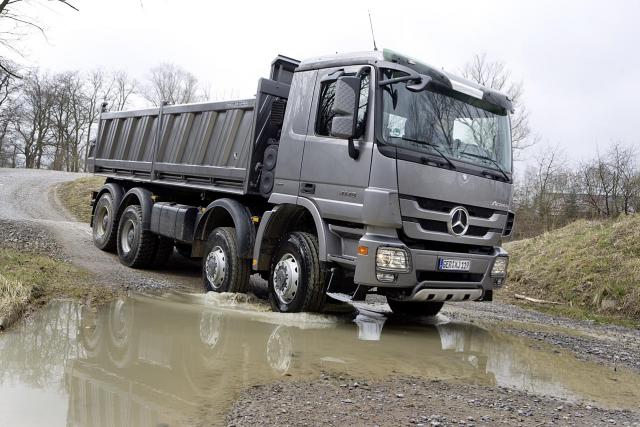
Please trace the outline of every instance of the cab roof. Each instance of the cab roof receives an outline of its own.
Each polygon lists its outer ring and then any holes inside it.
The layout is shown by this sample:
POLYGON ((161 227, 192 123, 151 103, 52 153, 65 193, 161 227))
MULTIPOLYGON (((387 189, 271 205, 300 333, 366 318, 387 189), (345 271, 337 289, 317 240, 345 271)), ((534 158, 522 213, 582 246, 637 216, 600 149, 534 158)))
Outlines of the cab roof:
POLYGON ((499 106, 513 113, 513 105, 510 98, 505 94, 496 90, 480 85, 474 82, 395 51, 387 49, 380 51, 370 51, 343 53, 309 58, 300 62, 296 72, 332 67, 369 64, 370 65, 379 65, 383 62, 389 62, 404 66, 420 74, 427 75, 454 90, 486 101, 499 106))

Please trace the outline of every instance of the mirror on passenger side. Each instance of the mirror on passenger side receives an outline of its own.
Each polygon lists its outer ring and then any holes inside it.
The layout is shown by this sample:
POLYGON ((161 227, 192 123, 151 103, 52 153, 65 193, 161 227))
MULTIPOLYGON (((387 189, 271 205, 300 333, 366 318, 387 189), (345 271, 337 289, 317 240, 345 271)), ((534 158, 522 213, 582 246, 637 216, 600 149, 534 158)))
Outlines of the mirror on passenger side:
POLYGON ((355 136, 356 128, 358 103, 360 88, 360 77, 352 76, 345 76, 338 78, 335 88, 335 95, 332 111, 335 114, 332 120, 331 129, 331 136, 347 139, 351 139, 355 136))

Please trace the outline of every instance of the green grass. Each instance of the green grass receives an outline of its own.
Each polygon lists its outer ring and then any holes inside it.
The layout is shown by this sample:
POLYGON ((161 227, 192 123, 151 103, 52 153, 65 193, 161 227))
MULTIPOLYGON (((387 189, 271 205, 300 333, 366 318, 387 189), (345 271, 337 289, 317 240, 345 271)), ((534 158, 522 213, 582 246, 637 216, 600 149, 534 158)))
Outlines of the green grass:
POLYGON ((1 329, 5 329, 22 315, 31 311, 53 299, 66 299, 89 300, 93 303, 100 303, 113 298, 117 292, 112 289, 91 284, 90 274, 69 264, 43 255, 12 249, 0 248, 0 314, 1 329))
POLYGON ((580 318, 588 318, 598 321, 640 324, 640 215, 636 214, 606 221, 577 221, 563 228, 532 238, 509 243, 505 245, 511 256, 508 281, 503 292, 508 297, 517 293, 546 300, 562 302, 562 306, 549 307, 527 303, 528 306, 580 318))
POLYGON ((67 210, 69 210, 80 222, 89 222, 91 214, 91 192, 99 189, 104 183, 104 178, 95 176, 81 178, 61 184, 58 188, 58 194, 61 201, 67 210))

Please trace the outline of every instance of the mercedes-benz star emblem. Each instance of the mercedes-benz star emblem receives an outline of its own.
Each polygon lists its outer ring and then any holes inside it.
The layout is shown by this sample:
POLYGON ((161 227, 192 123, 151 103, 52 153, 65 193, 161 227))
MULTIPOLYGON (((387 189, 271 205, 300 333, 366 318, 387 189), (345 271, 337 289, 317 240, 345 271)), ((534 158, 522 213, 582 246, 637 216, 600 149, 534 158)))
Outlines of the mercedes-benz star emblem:
POLYGON ((464 235, 468 231, 469 225, 469 214, 467 210, 463 206, 459 206, 452 209, 450 213, 450 218, 447 224, 449 232, 452 234, 460 236, 464 235))

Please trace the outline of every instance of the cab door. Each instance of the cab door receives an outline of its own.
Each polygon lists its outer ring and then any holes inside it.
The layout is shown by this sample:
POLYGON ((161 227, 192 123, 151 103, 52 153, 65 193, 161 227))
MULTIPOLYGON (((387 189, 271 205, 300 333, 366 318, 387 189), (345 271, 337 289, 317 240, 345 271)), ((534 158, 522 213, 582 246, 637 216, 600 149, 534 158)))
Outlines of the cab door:
POLYGON ((368 186, 371 165, 374 135, 373 126, 373 89, 375 76, 371 66, 351 66, 319 70, 309 120, 309 132, 305 141, 300 179, 299 196, 312 200, 317 206, 323 218, 328 218, 361 223, 364 194, 364 189, 368 186), (332 108, 337 78, 344 75, 356 75, 363 67, 360 89, 357 132, 353 142, 359 150, 359 155, 356 160, 348 155, 348 140, 331 136, 332 108))

